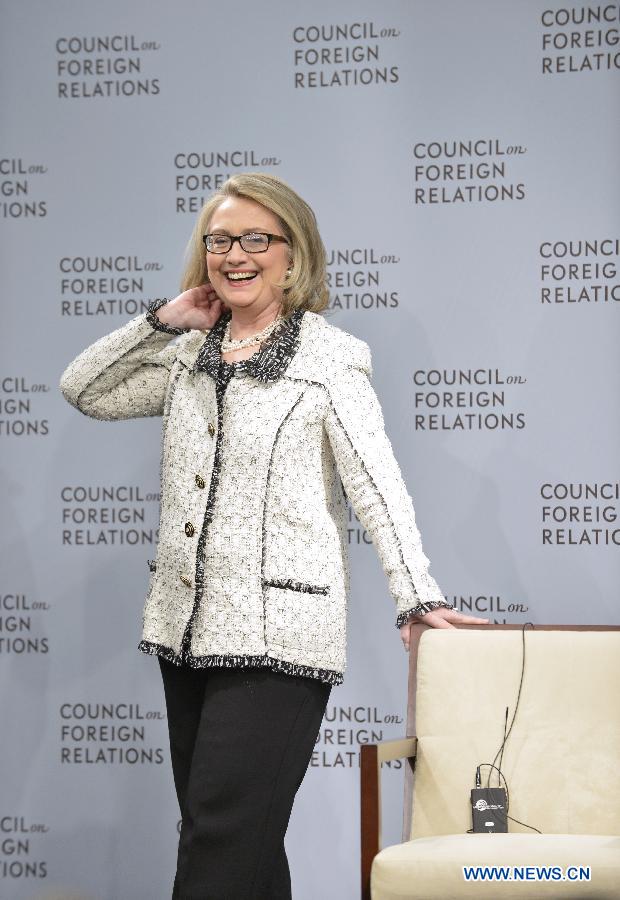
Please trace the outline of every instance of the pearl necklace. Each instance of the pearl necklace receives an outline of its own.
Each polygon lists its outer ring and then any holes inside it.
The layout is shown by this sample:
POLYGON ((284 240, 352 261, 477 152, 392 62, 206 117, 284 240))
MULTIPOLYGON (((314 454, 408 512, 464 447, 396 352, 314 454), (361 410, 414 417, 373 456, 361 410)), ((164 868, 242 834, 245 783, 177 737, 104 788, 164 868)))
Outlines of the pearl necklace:
POLYGON ((282 320, 283 316, 279 315, 261 331, 254 335, 246 338, 235 340, 230 337, 231 320, 228 321, 223 337, 221 345, 221 352, 223 353, 235 350, 239 350, 254 345, 259 344, 274 331, 276 327, 282 320))

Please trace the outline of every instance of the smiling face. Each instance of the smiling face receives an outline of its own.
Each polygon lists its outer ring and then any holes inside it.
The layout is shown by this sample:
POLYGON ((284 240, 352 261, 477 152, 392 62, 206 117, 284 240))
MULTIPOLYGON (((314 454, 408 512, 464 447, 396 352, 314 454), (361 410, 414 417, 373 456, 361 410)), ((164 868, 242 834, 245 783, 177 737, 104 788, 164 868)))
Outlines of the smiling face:
MULTIPOLYGON (((226 254, 207 253, 207 266, 209 279, 217 294, 231 310, 250 309, 258 315, 273 306, 275 312, 282 299, 282 289, 275 286, 276 282, 283 280, 290 261, 290 246, 282 242, 272 242, 265 252, 247 253, 236 240, 226 254)), ((236 235, 252 232, 261 232, 284 236, 282 227, 276 215, 255 201, 240 197, 227 197, 215 210, 208 227, 208 232, 236 235)))

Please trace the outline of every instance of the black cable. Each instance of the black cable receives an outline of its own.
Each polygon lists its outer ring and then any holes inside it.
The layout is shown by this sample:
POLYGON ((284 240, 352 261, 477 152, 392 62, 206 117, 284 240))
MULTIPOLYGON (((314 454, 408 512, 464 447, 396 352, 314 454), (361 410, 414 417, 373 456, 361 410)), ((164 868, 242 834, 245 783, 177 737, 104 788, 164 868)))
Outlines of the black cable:
MULTIPOLYGON (((499 768, 491 764, 479 764, 479 768, 483 766, 489 766, 498 770, 498 783, 500 776, 504 783, 506 794, 506 811, 507 817, 512 821, 522 825, 535 831, 538 833, 542 834, 541 831, 533 826, 530 826, 508 815, 510 801, 508 785, 504 775, 499 768)), ((468 833, 473 832, 473 829, 469 829, 468 833)))
POLYGON ((498 766, 498 787, 499 785, 499 774, 501 774, 501 766, 503 758, 503 754, 507 736, 506 732, 508 720, 509 710, 506 706, 506 712, 505 716, 503 740, 501 748, 501 753, 498 766))
POLYGON ((533 826, 530 826, 512 817, 507 815, 507 819, 508 818, 512 821, 522 825, 525 827, 535 831, 540 834, 544 833, 543 832, 533 826))
MULTIPOLYGON (((522 664, 520 681, 515 708, 508 731, 506 731, 509 710, 506 707, 506 713, 504 727, 504 736, 501 744, 494 758, 492 763, 483 763, 479 764, 476 770, 476 787, 480 787, 480 767, 489 767, 489 772, 487 780, 487 789, 490 789, 490 780, 492 770, 496 770, 498 774, 498 788, 500 785, 500 777, 504 784, 506 793, 506 814, 507 818, 516 823, 542 834, 540 830, 508 815, 509 805, 509 791, 507 781, 501 770, 501 763, 503 759, 503 752, 508 738, 512 730, 515 721, 518 708, 524 679, 525 661, 525 628, 529 626, 534 629, 533 623, 529 622, 523 624, 522 631, 522 664), (500 763, 499 767, 494 764, 500 756, 500 763)), ((473 828, 467 830, 467 833, 473 833, 473 828)))
MULTIPOLYGON (((489 766, 491 769, 495 769, 498 773, 498 787, 500 776, 503 781, 505 788, 507 801, 506 805, 506 809, 508 812, 509 804, 509 794, 508 785, 506 781, 505 777, 501 771, 498 767, 492 764, 485 763, 481 763, 477 768, 489 766)), ((487 783, 487 789, 489 789, 489 785, 487 783)))
MULTIPOLYGON (((503 749, 512 730, 516 716, 519 704, 524 677, 525 663, 525 629, 528 625, 534 628, 533 622, 526 622, 522 628, 522 665, 520 681, 515 708, 509 729, 505 736, 505 737, 493 760, 493 766, 503 749)), ((489 773, 489 778, 487 784, 488 788, 490 785, 490 771, 489 773)))

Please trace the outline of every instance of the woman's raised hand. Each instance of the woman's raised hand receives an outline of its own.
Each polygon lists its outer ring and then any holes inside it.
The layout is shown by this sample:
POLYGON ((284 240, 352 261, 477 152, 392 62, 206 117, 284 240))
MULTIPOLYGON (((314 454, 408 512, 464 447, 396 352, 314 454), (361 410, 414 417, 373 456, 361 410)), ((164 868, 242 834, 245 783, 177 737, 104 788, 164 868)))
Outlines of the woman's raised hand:
POLYGON ((198 330, 212 329, 226 308, 211 285, 207 283, 187 290, 157 310, 156 315, 162 323, 175 328, 186 328, 198 330))
POLYGON ((459 612, 457 610, 446 607, 439 607, 429 612, 419 616, 415 615, 410 616, 407 622, 400 627, 400 637, 403 642, 405 651, 409 651, 411 625, 417 622, 422 622, 427 625, 434 628, 454 628, 456 624, 489 624, 489 619, 470 616, 459 612))

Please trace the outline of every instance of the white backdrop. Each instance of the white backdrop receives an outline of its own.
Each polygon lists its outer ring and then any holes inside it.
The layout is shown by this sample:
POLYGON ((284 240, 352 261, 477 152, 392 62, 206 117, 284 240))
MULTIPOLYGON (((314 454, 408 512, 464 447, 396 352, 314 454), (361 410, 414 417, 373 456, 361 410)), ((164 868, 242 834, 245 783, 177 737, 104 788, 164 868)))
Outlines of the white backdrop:
MULTIPOLYGON (((159 420, 102 424, 80 416, 64 402, 57 387, 61 371, 84 346, 135 316, 154 297, 176 294, 185 245, 202 202, 230 173, 259 169, 282 176, 313 206, 330 256, 331 321, 370 343, 387 428, 414 501, 432 572, 449 600, 501 622, 611 623, 617 620, 620 488, 618 471, 619 149, 620 7, 613 5, 511 0, 356 0, 251 3, 43 0, 2 1, 0 196, 3 298, 0 417, 3 554, 0 593, 0 897, 4 900, 61 896, 108 900, 162 900, 170 896, 178 825, 157 661, 138 653, 142 604, 157 536, 159 420)), ((404 734, 407 659, 394 626, 394 608, 373 547, 352 515, 350 537, 353 576, 349 621, 349 665, 343 686, 334 688, 311 767, 298 795, 287 839, 296 900, 355 898, 359 882, 358 744, 404 734)), ((384 840, 399 840, 403 769, 395 763, 385 774, 384 840)))

